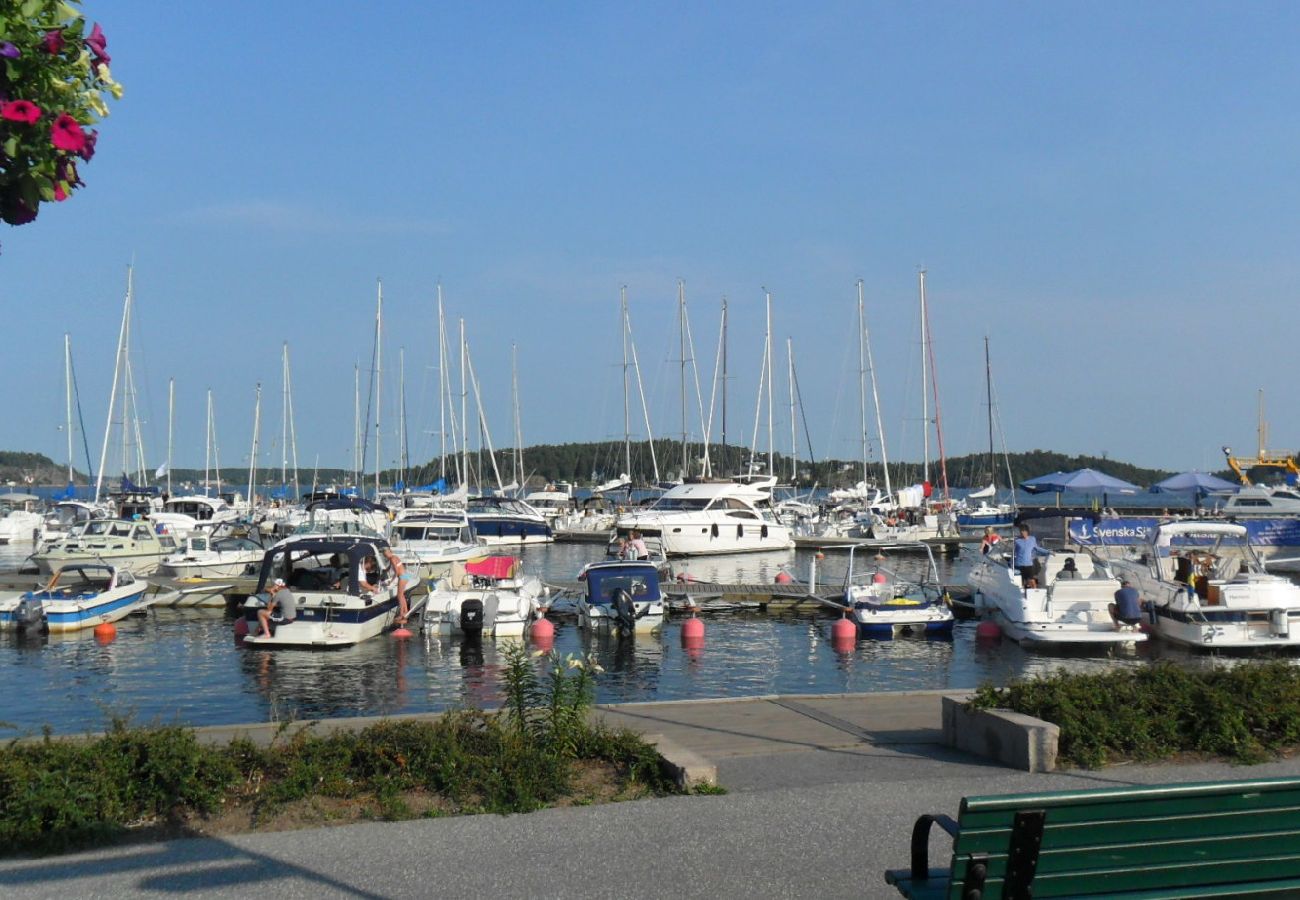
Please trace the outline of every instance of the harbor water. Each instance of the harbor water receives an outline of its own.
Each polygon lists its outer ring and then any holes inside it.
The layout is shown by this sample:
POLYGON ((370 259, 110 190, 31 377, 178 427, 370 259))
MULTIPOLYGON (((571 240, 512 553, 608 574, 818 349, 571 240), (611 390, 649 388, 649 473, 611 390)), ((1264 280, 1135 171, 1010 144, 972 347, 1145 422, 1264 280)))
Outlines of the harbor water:
MULTIPOLYGON (((504 642, 461 643, 418 631, 405 641, 384 635, 354 647, 333 651, 243 649, 234 642, 232 615, 218 609, 156 610, 118 622, 116 639, 102 644, 89 633, 68 637, 0 635, 0 676, 7 688, 0 706, 0 737, 30 735, 48 727, 58 734, 103 730, 114 717, 137 722, 209 725, 428 712, 466 706, 490 708, 499 705, 504 642)), ((684 650, 680 641, 681 617, 669 621, 661 635, 625 640, 592 638, 579 631, 573 618, 557 614, 555 648, 560 655, 591 656, 604 670, 597 678, 597 701, 604 703, 748 696, 968 688, 1066 667, 1086 671, 1147 664, 1155 658, 1173 658, 1189 665, 1215 665, 1214 658, 1151 643, 1134 650, 1095 655, 1027 653, 1012 641, 977 642, 974 623, 958 623, 950 640, 859 641, 851 654, 836 653, 829 640, 829 617, 811 610, 796 615, 737 608, 705 614, 706 640, 702 650, 684 650)), ((698 580, 738 584, 770 584, 783 565, 805 578, 812 553, 794 552, 695 559, 674 567, 698 580)), ((526 548, 523 567, 552 584, 571 583, 581 566, 602 554, 599 545, 560 544, 526 548)), ((818 583, 828 587, 842 582, 848 554, 830 553, 819 564, 818 583)), ((943 580, 962 584, 966 565, 960 557, 938 560, 943 580)), ((17 566, 29 548, 0 548, 0 568, 17 566)), ((897 557, 897 569, 923 568, 922 559, 897 557)))

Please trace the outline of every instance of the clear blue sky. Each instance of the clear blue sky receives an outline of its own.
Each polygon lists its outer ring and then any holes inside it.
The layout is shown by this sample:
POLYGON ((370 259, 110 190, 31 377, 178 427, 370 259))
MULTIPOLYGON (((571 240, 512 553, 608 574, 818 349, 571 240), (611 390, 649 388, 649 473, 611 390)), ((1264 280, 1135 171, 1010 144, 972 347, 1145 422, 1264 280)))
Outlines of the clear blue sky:
POLYGON ((817 456, 857 456, 855 279, 864 280, 891 457, 920 458, 916 269, 926 266, 947 449, 953 455, 984 447, 982 336, 989 335, 1007 445, 1095 454, 1171 469, 1220 467, 1220 445, 1254 448, 1256 390, 1265 389, 1275 447, 1300 445, 1295 411, 1300 131, 1300 7, 1284 3, 966 3, 474 4, 291 2, 170 3, 87 0, 87 16, 103 23, 125 98, 114 105, 81 192, 25 228, 0 228, 6 405, 0 447, 63 455, 62 333, 70 330, 91 446, 98 456, 128 260, 136 259, 136 366, 151 466, 165 456, 167 377, 176 377, 176 464, 203 465, 205 388, 215 391, 223 465, 247 465, 255 382, 266 386, 262 464, 278 465, 280 343, 291 344, 300 462, 351 465, 353 364, 369 368, 376 277, 383 277, 387 310, 385 466, 396 461, 396 354, 405 347, 412 456, 433 454, 434 286, 442 281, 449 318, 464 316, 495 442, 510 445, 510 343, 518 342, 524 444, 622 437, 618 288, 626 284, 656 434, 679 431, 675 281, 684 278, 704 379, 711 375, 720 296, 731 299, 729 440, 749 439, 761 352, 763 286, 774 294, 778 446, 788 446, 784 341, 790 336, 817 456))

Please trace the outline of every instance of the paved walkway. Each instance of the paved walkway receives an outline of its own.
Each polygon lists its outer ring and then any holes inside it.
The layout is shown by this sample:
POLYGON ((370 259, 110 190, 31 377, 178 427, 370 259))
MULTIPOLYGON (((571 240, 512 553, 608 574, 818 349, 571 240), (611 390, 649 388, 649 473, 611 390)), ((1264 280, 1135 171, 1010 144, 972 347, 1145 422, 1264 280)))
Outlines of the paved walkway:
MULTIPOLYGON (((910 826, 920 812, 955 812, 961 796, 1126 784, 1300 775, 1300 759, 1246 768, 1220 764, 1184 766, 1122 766, 1100 771, 1032 774, 1000 768, 941 746, 938 692, 638 704, 600 708, 607 720, 666 738, 715 762, 726 796, 695 796, 546 811, 522 816, 488 816, 365 825, 131 846, 51 859, 0 862, 0 897, 188 897, 470 897, 493 896, 635 898, 889 897, 882 871, 907 864, 910 826)), ((941 859, 948 849, 937 834, 931 852, 941 859)))

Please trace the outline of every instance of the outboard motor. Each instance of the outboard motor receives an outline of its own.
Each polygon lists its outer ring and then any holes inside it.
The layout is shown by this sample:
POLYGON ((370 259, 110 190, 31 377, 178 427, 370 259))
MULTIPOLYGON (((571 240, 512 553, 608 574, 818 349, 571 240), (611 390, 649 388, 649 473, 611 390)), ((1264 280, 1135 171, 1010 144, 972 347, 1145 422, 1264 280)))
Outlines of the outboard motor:
POLYGON ((621 628, 628 632, 634 631, 637 617, 636 605, 632 598, 625 590, 620 589, 614 592, 612 599, 612 604, 615 620, 621 628))
POLYGON ((43 604, 37 600, 26 598, 21 601, 14 611, 15 626, 17 631, 21 633, 34 633, 48 628, 43 608, 43 604))
POLYGON ((468 638, 481 638, 484 626, 484 603, 475 597, 464 601, 461 605, 459 616, 459 626, 462 633, 468 638))

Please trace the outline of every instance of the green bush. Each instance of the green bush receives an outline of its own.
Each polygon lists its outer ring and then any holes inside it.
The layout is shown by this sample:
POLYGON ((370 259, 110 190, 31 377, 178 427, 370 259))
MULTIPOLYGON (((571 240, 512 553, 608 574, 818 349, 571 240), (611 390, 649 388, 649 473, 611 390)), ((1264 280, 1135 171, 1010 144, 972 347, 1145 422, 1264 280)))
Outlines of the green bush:
POLYGON ((1052 722, 1060 727, 1059 753, 1064 761, 1091 768, 1122 760, 1152 761, 1187 752, 1208 754, 1243 763, 1256 763, 1300 742, 1300 668, 1281 661, 1247 663, 1204 671, 1190 671, 1167 662, 1140 669, 1093 674, 1063 673, 1014 682, 1004 688, 980 687, 970 704, 976 708, 1006 708, 1052 722))

